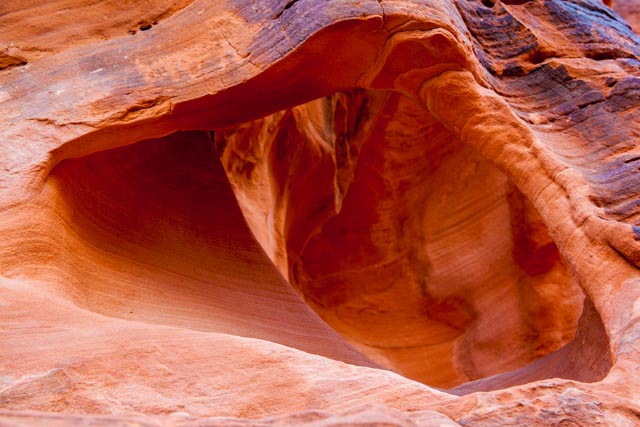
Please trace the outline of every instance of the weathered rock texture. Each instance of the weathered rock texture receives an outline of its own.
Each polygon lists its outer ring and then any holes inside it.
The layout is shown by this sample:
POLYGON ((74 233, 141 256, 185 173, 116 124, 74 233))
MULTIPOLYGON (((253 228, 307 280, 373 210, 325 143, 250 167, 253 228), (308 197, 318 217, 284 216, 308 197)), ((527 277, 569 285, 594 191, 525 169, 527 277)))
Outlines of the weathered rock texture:
POLYGON ((640 426, 640 116, 640 40, 635 34, 640 3, 587 0, 355 0, 181 1, 127 2, 73 0, 36 1, 8 0, 0 8, 0 425, 297 426, 389 425, 394 426, 640 426))

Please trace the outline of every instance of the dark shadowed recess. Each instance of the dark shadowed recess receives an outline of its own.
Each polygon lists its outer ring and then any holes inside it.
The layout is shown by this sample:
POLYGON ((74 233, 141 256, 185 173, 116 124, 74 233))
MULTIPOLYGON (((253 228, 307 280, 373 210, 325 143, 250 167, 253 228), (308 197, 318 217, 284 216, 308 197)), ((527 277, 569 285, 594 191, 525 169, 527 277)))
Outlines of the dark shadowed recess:
POLYGON ((61 162, 51 173, 48 183, 62 189, 57 205, 68 215, 73 237, 82 240, 88 249, 70 273, 78 279, 67 284, 69 293, 79 305, 108 316, 210 332, 218 332, 268 340, 305 351, 359 365, 370 366, 374 364, 347 344, 323 323, 284 280, 253 237, 244 220, 214 149, 208 131, 177 132, 159 139, 149 140, 61 162))

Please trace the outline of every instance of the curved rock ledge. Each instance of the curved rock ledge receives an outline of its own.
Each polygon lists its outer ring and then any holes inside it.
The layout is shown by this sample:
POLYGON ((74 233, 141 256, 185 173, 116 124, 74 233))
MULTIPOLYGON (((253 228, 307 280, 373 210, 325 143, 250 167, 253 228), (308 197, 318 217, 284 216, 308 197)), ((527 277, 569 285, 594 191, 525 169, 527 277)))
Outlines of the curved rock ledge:
MULTIPOLYGON (((594 0, 498 1, 453 0, 297 1, 154 2, 152 6, 58 0, 43 6, 36 2, 10 2, 0 8, 0 121, 0 271, 1 279, 0 420, 9 425, 296 425, 321 426, 378 423, 402 426, 639 425, 638 395, 640 222, 638 165, 640 40, 610 6, 594 0)), ((612 5, 635 25, 637 2, 612 5)))

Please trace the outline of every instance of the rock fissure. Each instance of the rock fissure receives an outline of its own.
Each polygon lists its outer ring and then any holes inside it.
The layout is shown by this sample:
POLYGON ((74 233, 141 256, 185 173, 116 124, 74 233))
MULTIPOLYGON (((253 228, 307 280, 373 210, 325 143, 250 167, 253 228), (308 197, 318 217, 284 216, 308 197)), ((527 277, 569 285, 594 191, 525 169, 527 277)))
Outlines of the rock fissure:
POLYGON ((284 13, 295 5, 299 0, 288 0, 284 7, 278 14, 274 16, 274 19, 280 19, 280 18, 283 14, 284 13))

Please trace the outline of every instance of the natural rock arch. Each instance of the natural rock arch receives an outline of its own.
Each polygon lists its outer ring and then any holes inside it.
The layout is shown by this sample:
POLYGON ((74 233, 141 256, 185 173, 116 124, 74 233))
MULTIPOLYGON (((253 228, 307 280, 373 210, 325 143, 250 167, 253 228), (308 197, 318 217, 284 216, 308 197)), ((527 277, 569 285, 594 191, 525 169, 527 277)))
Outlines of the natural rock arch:
MULTIPOLYGON (((635 409, 637 240, 637 170, 638 43, 628 26, 598 1, 540 1, 522 2, 430 1, 195 3, 148 10, 149 16, 134 19, 124 11, 117 25, 92 28, 106 42, 91 36, 70 49, 13 45, 2 55, 0 110, 5 121, 0 157, 3 292, 9 304, 8 325, 27 321, 37 333, 25 339, 8 328, 2 408, 104 415, 149 416, 186 412, 198 417, 281 415, 308 408, 341 412, 363 403, 380 403, 412 413, 416 422, 443 422, 433 409, 464 425, 603 421, 614 418, 633 426, 635 409), (450 387, 509 370, 503 375, 460 386, 452 392, 499 391, 457 398, 382 371, 348 366, 281 347, 276 343, 364 366, 380 364, 432 385, 450 387), (322 323, 278 274, 276 267, 331 326, 366 355, 358 354, 322 323), (211 399, 237 382, 241 389, 217 408, 198 399, 203 395, 211 399), (128 386, 163 396, 145 405, 118 388, 128 386), (581 291, 587 299, 575 340, 570 340, 581 310, 581 291), (193 371, 206 372, 213 382, 194 382, 193 371), (164 366, 171 381, 165 383, 152 372, 164 366), (53 349, 47 357, 33 357, 42 346, 53 349), (491 252, 466 247, 481 241, 491 252), (469 410, 479 398, 494 402, 469 410), (222 162, 217 164, 210 130, 222 162), (231 195, 223 168, 239 203, 231 195), (497 275, 483 266, 496 264, 497 275)), ((359 415, 400 420, 404 415, 378 409, 359 415)), ((9 2, 7 17, 21 12, 9 2)), ((7 411, 10 421, 25 416, 7 411)))

